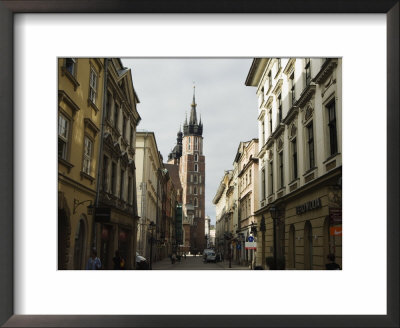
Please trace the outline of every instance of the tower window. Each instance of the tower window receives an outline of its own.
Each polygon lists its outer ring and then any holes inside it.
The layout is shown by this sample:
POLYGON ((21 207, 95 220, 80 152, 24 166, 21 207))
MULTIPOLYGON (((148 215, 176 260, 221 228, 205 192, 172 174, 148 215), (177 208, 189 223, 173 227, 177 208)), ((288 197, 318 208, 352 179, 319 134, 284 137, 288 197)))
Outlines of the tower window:
POLYGON ((194 171, 197 172, 198 172, 198 164, 194 164, 194 171))
POLYGON ((197 162, 198 160, 198 156, 197 152, 194 156, 194 161, 197 162))

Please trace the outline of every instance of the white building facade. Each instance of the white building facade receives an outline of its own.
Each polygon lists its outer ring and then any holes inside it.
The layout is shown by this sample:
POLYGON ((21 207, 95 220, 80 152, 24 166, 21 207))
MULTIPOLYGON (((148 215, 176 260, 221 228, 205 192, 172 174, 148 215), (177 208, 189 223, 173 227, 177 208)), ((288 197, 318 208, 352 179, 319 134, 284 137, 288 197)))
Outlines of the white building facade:
POLYGON ((256 213, 258 225, 258 243, 257 264, 270 268, 271 261, 275 261, 279 269, 324 269, 328 261, 327 254, 335 254, 337 264, 342 265, 342 202, 341 198, 342 192, 342 68, 341 59, 333 58, 258 58, 253 60, 245 85, 255 87, 258 99, 259 163, 259 209, 256 213), (261 225, 261 221, 265 222, 265 232, 261 225), (272 218, 273 208, 277 214, 272 218))

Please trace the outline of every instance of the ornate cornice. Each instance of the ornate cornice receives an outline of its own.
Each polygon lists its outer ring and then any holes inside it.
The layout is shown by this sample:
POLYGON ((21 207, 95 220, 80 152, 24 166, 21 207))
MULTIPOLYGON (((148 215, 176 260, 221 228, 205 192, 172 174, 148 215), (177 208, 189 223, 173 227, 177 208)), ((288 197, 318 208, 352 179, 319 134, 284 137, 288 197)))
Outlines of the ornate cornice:
POLYGON ((302 108, 312 97, 315 93, 316 89, 316 85, 313 83, 311 83, 304 89, 300 97, 297 101, 295 105, 296 106, 302 108))
POLYGON ((276 95, 278 95, 278 94, 281 89, 283 83, 283 79, 279 79, 274 88, 272 92, 273 93, 276 95))
POLYGON ((291 74, 294 69, 294 65, 296 60, 295 58, 290 58, 288 62, 283 71, 284 74, 289 75, 291 74))
POLYGON ((96 136, 99 131, 100 131, 99 129, 93 121, 89 118, 85 118, 84 121, 85 128, 88 128, 93 131, 94 135, 96 136))
POLYGON ((58 90, 58 100, 60 104, 62 101, 68 105, 74 112, 76 112, 80 110, 80 108, 68 95, 64 90, 58 90))
POLYGON ((327 58, 323 64, 320 70, 316 76, 314 77, 313 82, 317 83, 318 84, 325 82, 326 80, 330 75, 336 67, 338 63, 338 59, 336 58, 327 58))
POLYGON ((299 111, 299 108, 295 106, 291 107, 285 118, 281 121, 285 124, 289 124, 297 115, 299 111))

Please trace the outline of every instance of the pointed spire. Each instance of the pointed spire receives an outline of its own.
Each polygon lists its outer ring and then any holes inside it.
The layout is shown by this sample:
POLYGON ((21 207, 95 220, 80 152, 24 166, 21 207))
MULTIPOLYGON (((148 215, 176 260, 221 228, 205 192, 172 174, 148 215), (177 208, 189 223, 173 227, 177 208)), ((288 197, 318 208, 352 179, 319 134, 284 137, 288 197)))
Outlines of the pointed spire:
POLYGON ((199 116, 199 125, 202 125, 201 118, 201 113, 199 116))
POLYGON ((193 125, 197 125, 198 124, 197 121, 196 107, 195 98, 195 86, 193 86, 193 101, 191 105, 191 111, 190 115, 189 124, 193 125))
POLYGON ((195 99, 195 85, 193 85, 193 97, 192 106, 196 106, 195 99))

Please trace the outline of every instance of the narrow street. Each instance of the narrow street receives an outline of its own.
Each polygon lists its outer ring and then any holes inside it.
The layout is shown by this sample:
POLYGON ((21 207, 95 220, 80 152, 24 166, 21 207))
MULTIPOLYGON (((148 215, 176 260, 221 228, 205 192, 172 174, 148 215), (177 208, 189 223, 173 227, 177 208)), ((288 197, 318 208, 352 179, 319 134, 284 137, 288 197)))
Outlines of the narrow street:
POLYGON ((168 258, 162 260, 154 263, 152 265, 153 270, 249 270, 248 266, 242 266, 232 263, 231 264, 231 268, 229 268, 229 261, 226 260, 222 262, 212 263, 203 263, 203 256, 187 256, 186 259, 182 258, 180 262, 175 262, 175 264, 172 264, 170 259, 168 258))

